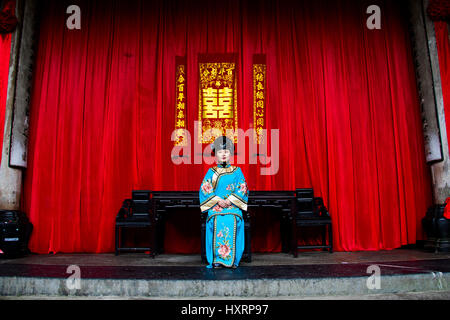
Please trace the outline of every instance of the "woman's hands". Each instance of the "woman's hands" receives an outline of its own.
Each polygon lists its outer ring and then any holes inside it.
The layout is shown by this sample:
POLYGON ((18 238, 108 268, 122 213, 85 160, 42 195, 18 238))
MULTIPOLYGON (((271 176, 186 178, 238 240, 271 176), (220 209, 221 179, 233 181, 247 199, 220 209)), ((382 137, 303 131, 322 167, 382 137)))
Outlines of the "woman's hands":
POLYGON ((218 205, 223 208, 227 208, 232 206, 232 205, 231 201, 227 199, 228 200, 224 200, 222 199, 218 201, 218 205))

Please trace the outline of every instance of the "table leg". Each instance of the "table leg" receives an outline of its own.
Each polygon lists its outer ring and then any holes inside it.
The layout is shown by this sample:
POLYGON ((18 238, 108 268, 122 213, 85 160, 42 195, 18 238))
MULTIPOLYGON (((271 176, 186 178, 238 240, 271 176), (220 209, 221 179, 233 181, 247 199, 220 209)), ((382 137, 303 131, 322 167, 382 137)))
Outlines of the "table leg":
POLYGON ((291 206, 291 217, 290 215, 292 229, 291 236, 291 249, 294 256, 296 258, 298 257, 297 240, 297 231, 296 216, 297 214, 296 199, 295 197, 292 201, 291 206))
POLYGON ((330 248, 329 252, 332 253, 333 253, 333 244, 332 229, 332 225, 331 222, 328 226, 329 230, 329 242, 330 248))
POLYGON ((120 231, 120 227, 116 226, 115 229, 115 255, 117 256, 119 253, 119 249, 120 245, 119 240, 120 242, 120 237, 119 233, 120 231))

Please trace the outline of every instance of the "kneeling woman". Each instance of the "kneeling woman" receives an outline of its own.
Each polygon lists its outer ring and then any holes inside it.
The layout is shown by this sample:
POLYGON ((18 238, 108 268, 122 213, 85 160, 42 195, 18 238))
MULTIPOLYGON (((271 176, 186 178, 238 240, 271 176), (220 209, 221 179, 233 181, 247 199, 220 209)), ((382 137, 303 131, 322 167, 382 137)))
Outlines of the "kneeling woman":
POLYGON ((217 138, 212 146, 217 162, 217 166, 210 168, 206 174, 201 185, 199 193, 200 201, 200 208, 202 212, 208 211, 206 224, 205 245, 208 264, 207 268, 218 268, 222 266, 227 267, 235 268, 239 265, 244 249, 245 244, 243 215, 241 210, 247 211, 248 191, 246 182, 243 173, 239 167, 230 165, 230 159, 234 152, 234 147, 232 141, 228 138, 224 136, 217 138))

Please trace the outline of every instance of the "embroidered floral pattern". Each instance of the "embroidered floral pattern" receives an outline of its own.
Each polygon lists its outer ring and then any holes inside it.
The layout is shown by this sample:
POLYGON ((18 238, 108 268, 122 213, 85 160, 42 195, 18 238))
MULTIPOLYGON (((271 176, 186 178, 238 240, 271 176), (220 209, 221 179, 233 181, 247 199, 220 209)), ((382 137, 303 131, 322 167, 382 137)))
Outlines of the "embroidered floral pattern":
POLYGON ((229 233, 229 228, 225 226, 222 223, 223 227, 217 234, 216 249, 218 249, 218 253, 222 259, 227 260, 231 259, 231 247, 229 241, 230 236, 229 233))
POLYGON ((206 181, 205 179, 201 186, 202 193, 206 195, 209 194, 213 192, 213 187, 211 181, 211 179, 207 179, 206 181))
POLYGON ((238 184, 238 192, 244 195, 248 195, 248 188, 245 180, 241 180, 238 184))
POLYGON ((248 190, 247 186, 248 185, 244 182, 240 184, 240 188, 239 192, 242 193, 246 195, 248 190))
POLYGON ((231 249, 230 248, 228 245, 220 245, 220 247, 218 251, 219 255, 221 255, 221 257, 225 259, 230 256, 231 249))

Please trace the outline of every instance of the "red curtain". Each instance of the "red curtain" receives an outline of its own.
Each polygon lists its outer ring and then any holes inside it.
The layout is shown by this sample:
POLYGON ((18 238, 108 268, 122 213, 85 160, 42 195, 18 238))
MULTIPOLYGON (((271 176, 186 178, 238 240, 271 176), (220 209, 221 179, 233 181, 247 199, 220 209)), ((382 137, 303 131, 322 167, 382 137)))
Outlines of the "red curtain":
MULTIPOLYGON (((238 82, 239 126, 246 131, 252 124, 252 58, 254 54, 267 54, 267 127, 280 130, 280 165, 277 175, 262 176, 257 165, 241 165, 250 190, 285 190, 313 186, 316 195, 323 197, 332 217, 336 251, 392 249, 422 239, 421 219, 431 202, 431 185, 424 154, 422 127, 404 1, 376 1, 382 12, 382 30, 366 29, 366 9, 373 1, 214 1, 54 1, 43 3, 32 100, 28 166, 26 176, 23 206, 35 227, 30 246, 33 252, 111 252, 114 247, 114 219, 123 199, 129 197, 132 189, 169 190, 197 190, 209 166, 205 164, 174 165, 170 159, 173 143, 170 139, 175 119, 175 56, 187 56, 187 80, 188 128, 192 134, 198 115, 198 69, 197 58, 199 53, 238 53, 238 82), (66 7, 74 3, 80 6, 82 14, 81 30, 65 29, 66 7)), ((166 252, 188 253, 200 251, 198 212, 183 211, 170 218, 167 224, 165 243, 166 252)), ((280 251, 280 233, 276 215, 267 210, 256 213, 253 232, 253 251, 280 251)))
POLYGON ((441 78, 442 89, 444 104, 444 110, 446 122, 447 141, 450 145, 450 44, 449 37, 448 24, 444 21, 438 21, 434 23, 439 61, 440 74, 441 78))

